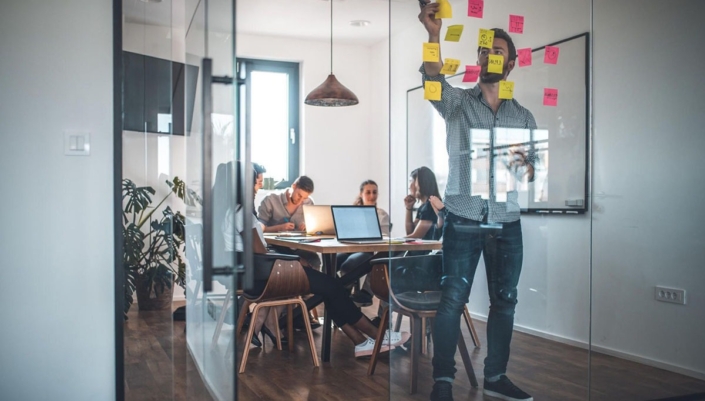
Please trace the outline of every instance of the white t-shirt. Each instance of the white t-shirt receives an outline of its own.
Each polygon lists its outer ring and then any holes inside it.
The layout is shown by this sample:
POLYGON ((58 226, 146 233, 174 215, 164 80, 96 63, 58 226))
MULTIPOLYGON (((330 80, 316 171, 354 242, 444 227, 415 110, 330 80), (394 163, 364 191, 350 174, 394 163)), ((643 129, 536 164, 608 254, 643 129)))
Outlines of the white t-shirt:
POLYGON ((390 234, 390 221, 389 214, 384 210, 378 207, 376 209, 382 234, 385 235, 389 236, 390 234))
MULTIPOLYGON (((234 249, 238 252, 243 252, 243 242, 240 233, 244 231, 243 211, 240 207, 235 216, 235 223, 237 232, 233 233, 232 224, 232 209, 229 209, 226 213, 226 215, 221 227, 225 242, 225 251, 233 251, 233 242, 235 245, 234 249)), ((262 224, 258 221, 257 217, 253 215, 252 218, 252 228, 255 228, 263 244, 265 243, 262 224)))

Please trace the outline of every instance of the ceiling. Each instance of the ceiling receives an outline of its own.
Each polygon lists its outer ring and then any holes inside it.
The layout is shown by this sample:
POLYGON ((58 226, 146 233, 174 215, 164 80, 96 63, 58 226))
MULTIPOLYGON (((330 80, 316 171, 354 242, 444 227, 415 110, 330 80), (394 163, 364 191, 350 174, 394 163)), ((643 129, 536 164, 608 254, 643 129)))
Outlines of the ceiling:
MULTIPOLYGON (((237 4, 237 33, 287 37, 313 40, 330 40, 330 0, 239 0, 237 4)), ((335 42, 362 45, 372 45, 389 37, 391 27, 392 34, 419 23, 416 17, 418 10, 418 0, 333 0, 333 29, 335 42), (349 23, 354 20, 370 20, 370 25, 363 27, 355 27, 349 23)), ((157 3, 146 3, 141 0, 126 0, 122 3, 125 22, 153 25, 178 27, 183 25, 203 29, 203 12, 206 0, 163 0, 157 3), (196 16, 190 24, 196 10, 196 16)), ((231 31, 231 0, 210 0, 208 4, 210 16, 209 29, 220 32, 226 33, 231 31)))

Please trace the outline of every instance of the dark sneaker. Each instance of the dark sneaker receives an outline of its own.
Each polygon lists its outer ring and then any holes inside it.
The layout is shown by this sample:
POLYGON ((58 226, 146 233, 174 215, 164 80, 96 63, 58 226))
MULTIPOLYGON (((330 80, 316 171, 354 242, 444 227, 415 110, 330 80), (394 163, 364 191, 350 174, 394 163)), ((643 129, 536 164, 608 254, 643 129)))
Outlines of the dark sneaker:
POLYGON ((452 386, 451 382, 439 380, 434 383, 433 389, 430 396, 430 401, 453 401, 452 390, 452 386))
POLYGON ((533 397, 523 391, 511 382, 509 378, 505 375, 502 375, 498 381, 490 382, 484 379, 483 393, 488 396, 498 398, 507 401, 533 401, 533 397))
POLYGON ((359 307, 363 307, 370 306, 374 303, 372 302, 373 298, 372 295, 366 291, 363 290, 357 293, 356 293, 351 296, 352 301, 359 307))

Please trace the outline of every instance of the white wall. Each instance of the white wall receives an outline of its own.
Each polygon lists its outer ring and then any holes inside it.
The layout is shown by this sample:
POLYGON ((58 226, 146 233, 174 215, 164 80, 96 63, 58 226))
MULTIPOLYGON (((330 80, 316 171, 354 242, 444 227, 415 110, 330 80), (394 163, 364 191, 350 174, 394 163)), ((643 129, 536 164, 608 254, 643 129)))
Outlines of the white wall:
POLYGON ((56 2, 0 1, 0 134, 4 142, 0 148, 0 184, 4 195, 0 234, 0 322, 0 398, 7 400, 112 400, 115 394, 114 323, 113 205, 112 42, 112 1, 73 0, 56 2), (64 156, 63 130, 78 130, 91 132, 91 155, 86 157, 64 156))
MULTIPOLYGON (((705 302, 702 297, 705 275, 702 268, 704 236, 702 207, 697 204, 705 188, 702 178, 686 163, 697 158, 703 143, 702 57, 695 49, 704 29, 696 21, 704 6, 693 1, 669 2, 596 0, 594 14, 595 64, 594 91, 594 165, 596 201, 590 214, 583 216, 523 216, 522 221, 524 240, 524 260, 516 318, 517 329, 578 345, 586 345, 589 339, 590 308, 590 240, 594 241, 593 255, 593 348, 698 377, 705 377, 705 302), (679 306, 654 301, 652 288, 658 284, 687 289, 689 305, 679 306), (678 32, 674 40, 661 32, 678 32), (676 66, 676 60, 686 60, 676 66)), ((452 1, 456 17, 443 25, 461 23, 466 26, 460 44, 443 43, 442 57, 458 58, 467 65, 475 62, 475 43, 478 27, 506 27, 509 12, 526 16, 525 35, 513 35, 517 47, 534 47, 590 30, 591 2, 587 0, 545 0, 526 3, 498 0, 487 6, 483 21, 464 17, 466 2, 452 1)), ((420 45, 428 38, 421 25, 391 37, 391 119, 391 221, 403 221, 402 200, 406 193, 406 90, 419 85, 420 45)), ((476 316, 486 316, 488 306, 484 268, 481 260, 468 306, 476 316)), ((373 46, 373 60, 389 57, 388 43, 373 46)), ((403 235, 403 225, 395 226, 395 235, 403 235)), ((391 12, 403 12, 401 6, 391 12)), ((376 85, 385 89, 385 81, 376 85)), ((410 19, 417 15, 408 11, 410 19)))
POLYGON ((595 193, 593 218, 593 341, 597 346, 641 356, 694 372, 705 379, 705 231, 705 213, 702 202, 705 188, 699 161, 705 148, 705 123, 703 89, 705 82, 702 69, 705 59, 701 50, 705 29, 701 19, 705 12, 705 3, 693 0, 668 1, 596 0, 594 12, 595 47, 594 94, 594 187, 595 193), (654 301, 654 285, 664 285, 687 290, 687 304, 682 306, 654 301))

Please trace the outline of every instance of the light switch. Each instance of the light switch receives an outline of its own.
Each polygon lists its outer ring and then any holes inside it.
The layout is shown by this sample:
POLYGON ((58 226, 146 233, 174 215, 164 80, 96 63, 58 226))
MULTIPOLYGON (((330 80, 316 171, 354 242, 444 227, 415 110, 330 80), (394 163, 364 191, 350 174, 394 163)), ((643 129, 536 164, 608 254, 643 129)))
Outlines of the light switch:
POLYGON ((64 154, 70 156, 85 156, 90 155, 90 132, 64 131, 64 154))

